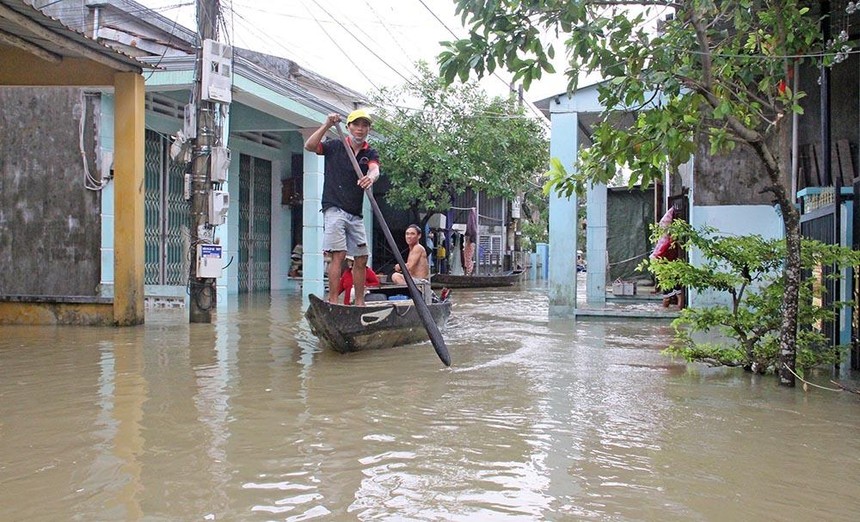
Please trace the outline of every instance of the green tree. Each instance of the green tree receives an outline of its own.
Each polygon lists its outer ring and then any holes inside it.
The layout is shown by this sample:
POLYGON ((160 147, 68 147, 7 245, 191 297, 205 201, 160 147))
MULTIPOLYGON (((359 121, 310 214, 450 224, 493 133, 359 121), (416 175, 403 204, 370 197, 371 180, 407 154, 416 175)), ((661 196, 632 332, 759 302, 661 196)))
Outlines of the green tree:
POLYGON ((615 175, 617 166, 628 166, 632 172, 630 183, 646 185, 689 159, 699 139, 709 139, 711 154, 726 153, 739 146, 751 149, 760 161, 766 182, 784 220, 787 259, 782 272, 784 286, 779 341, 781 384, 793 386, 798 326, 798 302, 801 279, 799 214, 786 187, 789 153, 785 129, 792 113, 802 113, 799 101, 805 93, 793 91, 788 85, 794 65, 829 63, 840 56, 823 54, 835 42, 821 42, 817 17, 796 0, 742 0, 734 1, 696 0, 627 2, 608 0, 504 0, 486 1, 456 0, 457 10, 470 30, 469 38, 447 43, 446 50, 439 56, 440 72, 447 82, 467 79, 472 70, 480 76, 503 66, 526 86, 551 71, 555 50, 549 37, 566 36, 568 90, 574 91, 581 75, 593 73, 605 79, 599 88, 601 102, 607 109, 603 122, 593 130, 593 146, 581 154, 581 162, 572 172, 553 159, 549 185, 568 196, 579 190, 587 179, 606 183, 615 175), (613 115, 619 107, 636 111, 632 126, 613 126, 613 115), (657 31, 652 21, 673 14, 657 31))
MULTIPOLYGON (((411 210, 415 213, 445 211, 450 207, 455 196, 470 189, 494 196, 512 198, 522 192, 529 208, 546 207, 546 198, 542 190, 542 177, 548 164, 548 143, 545 130, 537 120, 528 117, 514 98, 489 97, 473 82, 449 87, 423 63, 418 63, 421 74, 417 80, 397 90, 384 90, 377 94, 374 101, 379 108, 373 127, 384 138, 375 143, 383 160, 383 169, 392 186, 385 199, 393 206, 411 210)), ((544 217, 539 210, 535 214, 539 219, 544 217)))

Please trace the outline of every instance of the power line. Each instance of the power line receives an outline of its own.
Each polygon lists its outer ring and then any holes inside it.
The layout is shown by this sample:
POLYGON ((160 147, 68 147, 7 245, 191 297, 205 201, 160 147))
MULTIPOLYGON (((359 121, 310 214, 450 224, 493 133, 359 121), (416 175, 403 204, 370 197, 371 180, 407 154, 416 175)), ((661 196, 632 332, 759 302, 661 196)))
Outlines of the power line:
MULTIPOLYGON (((364 48, 403 79, 406 83, 414 86, 413 81, 407 78, 380 56, 372 49, 366 45, 364 41, 357 37, 340 21, 315 0, 311 0, 315 5, 327 15, 354 39, 360 43, 364 48)), ((394 100, 372 80, 365 74, 364 70, 357 65, 332 36, 321 24, 321 21, 315 18, 320 27, 332 43, 340 50, 342 54, 375 89, 381 95, 385 96, 387 103, 394 105, 394 100)), ((305 7, 310 12, 306 4, 305 7)))
MULTIPOLYGON (((444 21, 440 19, 438 15, 428 7, 424 0, 417 0, 456 40, 460 38, 454 31, 450 29, 444 21)), ((548 124, 544 115, 531 103, 524 100, 525 104, 534 115, 541 121, 543 126, 546 128, 548 124)), ((505 86, 510 88, 510 83, 503 80, 495 71, 491 74, 505 85, 505 86)))
MULTIPOLYGON (((358 42, 368 51, 379 60, 388 67, 405 81, 410 84, 410 80, 404 76, 401 72, 391 65, 384 59, 378 55, 375 51, 365 44, 363 40, 357 37, 342 23, 330 13, 315 0, 311 0, 312 2, 337 23, 351 36, 358 42)), ((374 87, 378 88, 374 83, 374 87)), ((340 46, 338 46, 339 50, 340 46)))
POLYGON ((154 68, 150 71, 148 75, 144 81, 148 81, 152 76, 160 65, 162 61, 166 55, 170 46, 173 41, 176 29, 178 25, 179 13, 177 12, 170 31, 170 35, 168 41, 165 45, 161 55, 158 60, 154 65, 154 68))
MULTIPOLYGON (((126 20, 131 16, 166 18, 170 25, 168 42, 161 43, 168 48, 174 41, 178 41, 176 29, 180 28, 189 32, 193 31, 178 22, 183 17, 182 8, 197 5, 193 2, 178 2, 174 4, 152 8, 145 6, 130 9, 121 13, 104 13, 102 21, 106 23, 113 23, 126 20), (169 11, 176 11, 170 16, 164 16, 169 11)), ((387 60, 368 47, 355 31, 350 31, 343 22, 337 19, 315 0, 314 4, 326 13, 332 20, 321 20, 310 13, 310 18, 258 9, 255 11, 306 20, 314 20, 326 35, 358 72, 368 80, 378 91, 382 92, 376 82, 366 75, 364 71, 337 42, 325 25, 334 23, 341 27, 382 63, 401 77, 409 85, 415 86, 415 78, 408 78, 387 60)), ((285 46, 281 40, 272 37, 269 32, 260 30, 260 26, 241 14, 235 7, 246 7, 240 2, 223 2, 221 12, 218 17, 228 41, 237 37, 236 28, 238 26, 292 55, 296 52, 285 46), (231 26, 228 31, 228 15, 231 26), (225 13, 229 8, 229 14, 225 13)), ((330 94, 345 106, 350 106, 354 100, 344 99, 343 93, 330 86, 326 87, 327 78, 317 75, 316 80, 319 84, 315 87, 330 94)), ((381 21, 385 18, 376 15, 376 20, 392 38, 404 57, 411 62, 411 58, 387 24, 381 21)), ((385 97, 392 107, 418 112, 427 112, 422 108, 399 104, 390 97, 385 97)), ((74 17, 67 19, 63 21, 70 26, 86 27, 83 17, 74 17)), ((525 116, 486 113, 487 117, 503 119, 520 118, 525 116)), ((290 96, 298 100, 314 101, 313 96, 296 93, 290 96)), ((161 52, 157 63, 161 62, 170 51, 166 48, 161 52)), ((351 22, 347 17, 346 22, 360 28, 364 24, 351 22)), ((379 46, 385 45, 367 35, 369 39, 375 41, 379 46)), ((313 72, 313 68, 305 64, 309 72, 313 72)), ((372 6, 368 6, 372 11, 376 13, 372 6)), ((308 55, 303 49, 301 54, 308 55)), ((396 28, 399 24, 390 24, 396 28)))
MULTIPOLYGON (((288 54, 292 54, 289 49, 280 42, 272 37, 268 33, 259 31, 259 28, 255 27, 252 22, 244 17, 233 9, 230 10, 232 14, 239 19, 240 25, 244 25, 247 30, 254 31, 260 35, 265 36, 266 40, 270 41, 276 46, 288 51, 288 54)), ((344 93, 335 89, 330 85, 323 85, 330 83, 337 83, 327 78, 320 77, 315 81, 318 83, 317 88, 331 95, 343 105, 348 106, 352 106, 352 100, 344 99, 343 97, 344 93)), ((298 100, 309 101, 315 101, 309 96, 294 94, 293 97, 298 100)))
MULTIPOLYGON (((383 17, 379 16, 376 10, 373 6, 371 0, 364 0, 368 8, 368 10, 372 12, 374 16, 389 35, 391 35, 393 41, 410 64, 411 67, 415 62, 400 43, 401 39, 396 37, 389 28, 383 17)), ((398 34, 402 35, 403 34, 398 32, 398 34)))
MULTIPOLYGON (((337 48, 341 53, 343 57, 353 65, 360 75, 364 77, 375 89, 380 90, 380 89, 371 78, 367 76, 363 69, 358 66, 352 59, 351 57, 324 28, 318 19, 314 18, 314 19, 325 34, 337 48)), ((304 6, 312 17, 314 16, 308 7, 305 4, 304 6)))

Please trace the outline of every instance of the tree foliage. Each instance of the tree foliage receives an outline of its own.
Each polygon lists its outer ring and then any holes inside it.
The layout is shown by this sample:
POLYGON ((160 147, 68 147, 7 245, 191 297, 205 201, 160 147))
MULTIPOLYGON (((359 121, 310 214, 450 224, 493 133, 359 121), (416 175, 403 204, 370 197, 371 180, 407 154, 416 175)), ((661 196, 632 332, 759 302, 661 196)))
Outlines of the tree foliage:
MULTIPOLYGON (((564 36, 569 91, 574 91, 585 74, 598 74, 603 80, 597 88, 605 111, 602 122, 593 129, 591 148, 581 152, 577 166, 552 161, 548 186, 567 196, 581 191, 586 181, 609 182, 620 165, 631 168, 630 184, 647 184, 687 161, 696 150, 700 139, 710 144, 710 154, 727 153, 739 146, 748 147, 759 158, 767 189, 772 194, 785 224, 787 261, 783 266, 784 288, 779 350, 787 368, 794 368, 801 273, 799 215, 786 186, 789 151, 784 129, 791 113, 802 113, 803 92, 792 91, 794 66, 830 64, 845 54, 827 51, 844 44, 845 34, 830 42, 821 41, 818 16, 797 0, 739 0, 735 1, 695 0, 629 2, 608 0, 500 0, 486 1, 456 0, 457 10, 471 34, 465 39, 449 43, 439 57, 440 71, 445 81, 468 78, 473 70, 479 77, 504 66, 526 85, 553 71, 554 37, 564 36), (632 114, 633 125, 618 125, 619 113, 632 114)), ((787 372, 780 374, 781 384, 794 385, 794 378, 787 372)))
POLYGON ((711 0, 642 2, 577 0, 550 0, 477 2, 457 0, 457 11, 471 31, 469 38, 449 43, 438 59, 444 80, 467 79, 473 70, 479 77, 504 66, 526 85, 555 70, 550 60, 556 55, 553 39, 563 34, 569 62, 565 72, 572 92, 582 76, 595 73, 605 80, 598 89, 604 107, 608 108, 605 122, 594 130, 594 146, 587 151, 577 177, 555 170, 557 187, 571 192, 581 180, 609 181, 616 173, 616 165, 631 167, 631 185, 662 178, 665 167, 684 163, 695 150, 695 139, 701 132, 710 138, 712 153, 728 151, 739 143, 762 144, 778 127, 779 122, 791 111, 802 111, 798 102, 805 94, 790 90, 791 70, 805 55, 810 63, 823 49, 819 40, 818 19, 797 1, 759 1, 715 2, 711 0), (614 111, 636 111, 635 124, 621 129, 613 124, 614 111), (656 28, 655 19, 670 17, 656 28))
MULTIPOLYGON (((682 220, 675 220, 667 231, 657 230, 657 234, 669 233, 673 240, 686 249, 692 249, 701 255, 701 261, 693 265, 684 260, 649 259, 639 266, 651 270, 663 287, 683 286, 701 291, 713 291, 716 295, 728 294, 730 304, 698 309, 686 308, 674 322, 675 338, 667 353, 691 360, 717 365, 741 366, 756 373, 774 372, 780 365, 778 345, 784 280, 780 275, 785 257, 785 240, 769 240, 757 235, 741 236, 725 236, 709 226, 695 229, 682 220)), ((839 310, 850 303, 837 301, 828 307, 821 306, 827 290, 826 280, 837 280, 843 269, 860 267, 860 253, 847 248, 803 239, 801 262, 803 269, 814 275, 803 280, 800 290, 796 368, 802 372, 818 365, 837 363, 841 347, 831 347, 820 326, 826 321, 834 321, 839 310)))
POLYGON ((525 115, 522 107, 512 98, 488 98, 476 83, 448 86, 424 64, 418 64, 423 75, 414 82, 396 91, 381 91, 374 101, 379 108, 373 127, 383 137, 376 145, 382 159, 383 171, 392 184, 386 200, 395 207, 430 212, 448 210, 455 196, 470 189, 494 196, 512 197, 523 193, 533 204, 545 198, 541 192, 541 177, 548 163, 548 143, 545 131, 538 121, 525 115))

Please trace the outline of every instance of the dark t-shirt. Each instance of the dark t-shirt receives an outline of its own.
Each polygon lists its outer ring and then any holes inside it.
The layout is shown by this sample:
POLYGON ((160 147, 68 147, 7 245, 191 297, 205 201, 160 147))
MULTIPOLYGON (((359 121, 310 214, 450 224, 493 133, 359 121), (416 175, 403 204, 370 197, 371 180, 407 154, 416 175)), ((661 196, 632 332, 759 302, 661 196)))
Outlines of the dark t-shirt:
MULTIPOLYGON (((364 192, 357 184, 358 179, 355 173, 346 148, 340 139, 329 138, 320 143, 317 153, 325 157, 324 185, 321 204, 323 211, 331 207, 336 207, 356 216, 361 216, 364 192)), ((365 176, 371 163, 379 163, 378 152, 366 142, 355 156, 361 170, 365 176)))

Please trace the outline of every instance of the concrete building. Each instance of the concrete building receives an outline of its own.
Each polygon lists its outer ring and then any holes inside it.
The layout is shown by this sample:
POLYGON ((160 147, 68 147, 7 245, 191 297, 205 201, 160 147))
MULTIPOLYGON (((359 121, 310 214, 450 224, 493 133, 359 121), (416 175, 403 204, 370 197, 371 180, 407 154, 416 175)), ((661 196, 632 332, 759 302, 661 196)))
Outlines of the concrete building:
POLYGON ((54 323, 135 325, 144 320, 143 247, 143 200, 144 82, 141 73, 145 66, 127 54, 110 49, 48 17, 19 0, 0 0, 0 142, 0 257, 4 266, 0 281, 0 323, 54 323), (114 101, 112 142, 115 155, 112 170, 115 200, 119 209, 110 221, 100 219, 98 196, 85 188, 94 180, 84 176, 94 164, 94 156, 81 160, 83 146, 92 130, 79 124, 89 112, 82 94, 86 88, 111 90, 114 101), (100 264, 99 243, 101 232, 117 237, 110 266, 116 295, 102 299, 97 291, 100 264))

